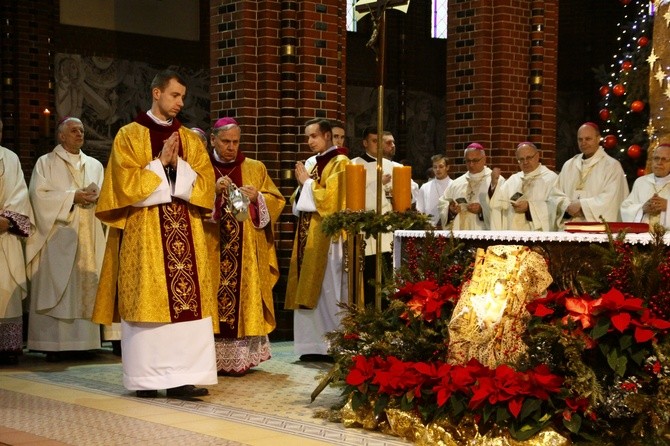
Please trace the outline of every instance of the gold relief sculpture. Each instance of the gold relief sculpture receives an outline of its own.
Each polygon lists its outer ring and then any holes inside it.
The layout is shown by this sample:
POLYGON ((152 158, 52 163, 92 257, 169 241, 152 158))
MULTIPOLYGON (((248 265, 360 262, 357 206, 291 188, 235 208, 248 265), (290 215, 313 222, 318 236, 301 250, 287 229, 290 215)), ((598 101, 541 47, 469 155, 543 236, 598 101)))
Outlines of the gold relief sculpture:
POLYGON ((501 364, 513 364, 526 355, 527 348, 521 338, 530 316, 526 309, 526 303, 542 295, 552 281, 546 262, 542 256, 524 246, 502 245, 489 247, 486 251, 478 249, 471 281, 464 287, 453 313, 449 328, 450 335, 448 361, 453 364, 465 364, 472 358, 493 369, 501 364))

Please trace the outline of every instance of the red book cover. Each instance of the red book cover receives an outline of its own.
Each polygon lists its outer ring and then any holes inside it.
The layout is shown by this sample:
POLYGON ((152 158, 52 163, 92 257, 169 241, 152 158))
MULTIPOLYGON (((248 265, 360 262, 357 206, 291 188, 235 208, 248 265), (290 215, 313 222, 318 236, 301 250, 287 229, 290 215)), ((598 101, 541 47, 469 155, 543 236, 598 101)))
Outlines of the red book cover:
POLYGON ((649 227, 648 223, 618 222, 609 222, 605 223, 601 222, 567 222, 565 225, 565 231, 574 233, 576 232, 605 233, 607 232, 606 225, 608 225, 612 233, 617 233, 621 231, 625 231, 628 233, 644 233, 649 231, 649 227))

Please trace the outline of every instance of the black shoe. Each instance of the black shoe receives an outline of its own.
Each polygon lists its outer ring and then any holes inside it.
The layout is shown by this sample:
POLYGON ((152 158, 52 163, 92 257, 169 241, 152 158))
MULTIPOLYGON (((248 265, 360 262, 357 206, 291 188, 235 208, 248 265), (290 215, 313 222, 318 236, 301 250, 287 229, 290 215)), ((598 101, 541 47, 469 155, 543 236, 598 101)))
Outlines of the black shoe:
POLYGON ((111 341, 112 347, 112 351, 115 356, 122 356, 121 345, 121 341, 111 341))
POLYGON ((192 385, 185 385, 178 387, 167 389, 167 397, 172 398, 191 398, 203 396, 208 395, 209 391, 205 388, 199 388, 192 385))
POLYGON ((59 352, 47 352, 46 355, 46 361, 49 362, 59 362, 63 359, 63 355, 59 352))
POLYGON ((156 398, 158 395, 158 391, 156 390, 137 390, 135 395, 139 398, 156 398))
POLYGON ((329 355, 317 354, 304 354, 299 357, 299 360, 303 362, 324 362, 333 363, 334 361, 333 357, 329 355))

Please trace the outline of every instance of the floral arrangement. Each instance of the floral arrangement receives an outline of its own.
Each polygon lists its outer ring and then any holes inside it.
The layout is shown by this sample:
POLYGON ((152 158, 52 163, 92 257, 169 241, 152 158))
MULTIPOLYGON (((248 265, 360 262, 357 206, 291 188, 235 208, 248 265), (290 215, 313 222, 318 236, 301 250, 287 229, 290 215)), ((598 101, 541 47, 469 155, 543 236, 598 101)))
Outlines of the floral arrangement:
MULTIPOLYGON (((409 239, 403 245, 404 265, 384 290, 388 305, 380 312, 373 309, 349 309, 339 330, 330 335, 336 365, 328 378, 343 389, 342 407, 336 408, 330 418, 347 418, 346 411, 361 415, 371 413, 375 421, 365 427, 382 430, 416 440, 416 433, 399 432, 389 427, 391 415, 400 411, 411 416, 416 424, 452 426, 450 437, 455 445, 473 438, 472 425, 478 435, 508 436, 517 441, 531 441, 549 429, 572 441, 595 444, 670 445, 670 352, 668 306, 670 291, 670 261, 662 230, 657 228, 653 244, 638 250, 624 242, 624 236, 611 237, 609 247, 593 246, 589 248, 601 257, 601 270, 589 273, 590 292, 577 295, 571 290, 550 289, 545 297, 533 300, 526 306, 532 317, 524 337, 530 354, 518 363, 486 367, 473 359, 466 364, 446 363, 449 337, 448 326, 462 287, 469 279, 475 254, 452 237, 436 237, 430 233, 423 239, 409 239)), ((347 424, 365 425, 358 416, 347 424)))
POLYGON ((432 229, 429 216, 425 214, 412 210, 401 212, 394 211, 379 215, 374 211, 353 211, 345 210, 328 216, 323 220, 322 229, 327 235, 332 236, 344 231, 351 233, 356 233, 363 232, 366 237, 375 236, 381 233, 393 232, 395 230, 425 230, 432 229))

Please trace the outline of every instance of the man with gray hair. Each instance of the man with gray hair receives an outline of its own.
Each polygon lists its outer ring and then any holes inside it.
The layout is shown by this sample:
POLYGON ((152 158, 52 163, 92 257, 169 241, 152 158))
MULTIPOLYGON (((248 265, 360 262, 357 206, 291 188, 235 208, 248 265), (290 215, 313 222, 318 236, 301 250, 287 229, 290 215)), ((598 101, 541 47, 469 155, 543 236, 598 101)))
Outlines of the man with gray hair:
POLYGON ((514 174, 502 185, 494 203, 492 203, 493 211, 491 221, 491 229, 498 230, 539 231, 556 231, 555 225, 556 203, 549 198, 558 175, 540 163, 540 152, 532 142, 521 142, 516 149, 516 158, 522 170, 514 174))
POLYGON ((83 153, 81 149, 84 144, 84 126, 78 118, 68 117, 61 121, 57 128, 58 145, 49 153, 39 158, 33 170, 30 182, 29 191, 35 215, 36 231, 28 240, 26 246, 26 256, 31 283, 28 341, 28 349, 46 352, 48 361, 59 361, 65 351, 86 351, 100 348, 100 326, 91 321, 105 246, 105 238, 102 223, 95 218, 96 203, 103 180, 103 166, 99 161, 83 153))
POLYGON ((486 155, 484 147, 478 143, 470 143, 464 151, 464 161, 468 171, 453 181, 440 199, 439 206, 443 229, 453 222, 453 230, 486 230, 491 229, 491 202, 495 200, 499 188, 504 184, 505 180, 500 174, 500 168, 489 169, 486 165, 486 155))

